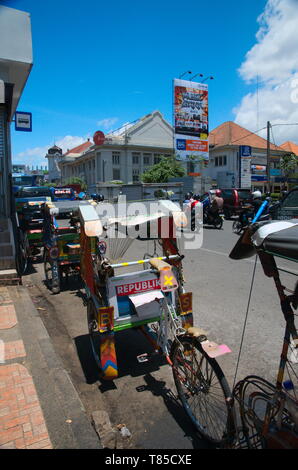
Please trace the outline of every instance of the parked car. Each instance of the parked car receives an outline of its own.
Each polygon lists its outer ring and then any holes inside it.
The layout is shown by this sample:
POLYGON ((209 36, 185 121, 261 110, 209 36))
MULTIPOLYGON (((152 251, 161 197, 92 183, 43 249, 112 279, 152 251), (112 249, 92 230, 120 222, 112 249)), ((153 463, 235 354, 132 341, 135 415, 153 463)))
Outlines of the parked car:
POLYGON ((227 188, 223 188, 221 191, 221 195, 224 201, 223 211, 226 219, 230 218, 234 215, 238 215, 241 211, 242 206, 246 204, 250 204, 252 201, 252 194, 250 189, 227 188))
POLYGON ((287 220, 295 218, 298 218, 298 186, 291 190, 279 201, 272 205, 269 211, 270 215, 273 220, 287 220))

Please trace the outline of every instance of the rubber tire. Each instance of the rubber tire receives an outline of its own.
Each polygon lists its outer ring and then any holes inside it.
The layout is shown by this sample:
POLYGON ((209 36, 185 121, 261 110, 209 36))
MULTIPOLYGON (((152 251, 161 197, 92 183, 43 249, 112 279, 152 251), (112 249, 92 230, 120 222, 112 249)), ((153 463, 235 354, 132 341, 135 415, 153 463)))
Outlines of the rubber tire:
MULTIPOLYGON (((216 360, 209 357, 203 350, 200 343, 196 338, 184 335, 179 337, 172 345, 171 354, 171 358, 173 365, 172 369, 175 383, 177 389, 178 395, 187 414, 198 431, 201 436, 211 443, 219 447, 224 447, 229 441, 229 443, 233 441, 235 432, 231 411, 227 402, 226 399, 231 397, 231 392, 227 381, 219 365, 216 360), (200 422, 198 417, 194 416, 186 400, 185 394, 182 388, 181 382, 175 368, 176 356, 179 351, 179 342, 183 345, 192 346, 200 353, 201 365, 204 361, 205 369, 207 364, 210 372, 212 369, 212 371, 217 380, 216 394, 219 395, 219 388, 222 392, 222 397, 226 410, 226 420, 223 426, 225 430, 221 438, 215 437, 204 428, 204 423, 200 422)), ((208 394, 203 392, 206 397, 208 394)))
POLYGON ((223 225, 223 221, 222 217, 218 216, 217 216, 214 221, 214 224, 213 224, 215 228, 219 230, 221 229, 223 225))
POLYGON ((97 324, 96 312, 96 308, 91 298, 89 298, 87 304, 87 323, 91 347, 94 359, 99 370, 101 370, 100 349, 100 334, 98 330, 94 331, 91 327, 91 322, 95 320, 97 324))
POLYGON ((18 242, 17 247, 16 262, 16 266, 17 272, 20 277, 25 274, 28 266, 29 256, 29 244, 26 232, 23 232, 19 227, 18 230, 17 236, 18 242))
POLYGON ((242 228, 242 223, 239 221, 234 221, 232 227, 233 233, 237 234, 238 236, 241 232, 243 227, 242 228))
POLYGON ((45 250, 44 253, 44 269, 47 287, 50 289, 53 294, 57 294, 60 293, 61 289, 61 278, 59 266, 57 260, 49 260, 47 254, 47 250, 45 250), (47 263, 51 265, 52 274, 52 278, 50 279, 49 280, 48 271, 46 267, 47 263), (53 278, 55 278, 55 282, 53 286, 53 278))

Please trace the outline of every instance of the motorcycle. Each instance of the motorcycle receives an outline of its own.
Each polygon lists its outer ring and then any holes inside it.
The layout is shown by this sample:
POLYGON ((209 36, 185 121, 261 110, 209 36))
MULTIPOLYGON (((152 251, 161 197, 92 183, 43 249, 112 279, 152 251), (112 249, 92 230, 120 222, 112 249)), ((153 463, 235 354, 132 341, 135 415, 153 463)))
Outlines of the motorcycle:
POLYGON ((223 221, 224 215, 223 215, 218 211, 214 213, 211 213, 208 209, 204 211, 203 218, 203 224, 208 225, 213 225, 215 228, 220 230, 221 229, 223 225, 223 221))
MULTIPOLYGON (((237 235, 241 234, 241 233, 252 221, 254 216, 251 214, 247 213, 247 211, 243 211, 239 216, 237 220, 233 222, 232 229, 233 233, 237 234, 237 235)), ((268 213, 259 217, 258 221, 265 221, 270 219, 271 218, 269 213, 268 213)))

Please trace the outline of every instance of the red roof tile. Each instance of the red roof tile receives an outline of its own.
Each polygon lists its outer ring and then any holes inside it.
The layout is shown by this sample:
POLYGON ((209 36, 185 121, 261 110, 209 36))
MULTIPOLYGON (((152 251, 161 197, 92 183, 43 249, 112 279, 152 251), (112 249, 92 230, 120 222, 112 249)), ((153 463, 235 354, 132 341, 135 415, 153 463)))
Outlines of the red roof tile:
POLYGON ((280 147, 287 151, 296 154, 294 155, 298 155, 298 145, 290 141, 286 141, 288 142, 283 143, 280 147))
POLYGON ((87 141, 74 148, 67 151, 64 155, 65 156, 69 154, 71 154, 75 153, 80 154, 86 150, 91 146, 94 144, 90 141, 87 141))
MULTIPOLYGON (((267 147, 267 141, 263 138, 242 127, 235 123, 231 121, 227 121, 216 128, 210 132, 209 137, 209 146, 220 146, 233 145, 237 146, 242 145, 247 145, 255 148, 266 149, 267 147)), ((285 150, 275 145, 271 143, 269 147, 273 150, 285 150)))

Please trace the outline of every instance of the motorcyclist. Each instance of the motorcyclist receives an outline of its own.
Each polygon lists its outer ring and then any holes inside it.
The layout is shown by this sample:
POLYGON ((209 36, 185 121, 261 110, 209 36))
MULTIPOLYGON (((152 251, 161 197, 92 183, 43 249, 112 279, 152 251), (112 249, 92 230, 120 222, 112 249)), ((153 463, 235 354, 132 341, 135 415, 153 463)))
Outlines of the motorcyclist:
POLYGON ((207 209, 207 215, 212 219, 213 219, 222 211, 224 202, 223 198, 221 196, 221 192, 218 190, 217 189, 210 205, 207 209))
POLYGON ((248 208, 241 213, 239 217, 240 222, 244 225, 246 225, 249 218, 253 218, 257 213, 259 209, 263 202, 262 199, 262 195, 261 191, 257 190, 253 192, 252 193, 252 201, 248 208))
POLYGON ((193 193, 191 192, 189 192, 185 194, 184 200, 184 204, 188 204, 190 201, 191 203, 191 201, 193 197, 193 193))

